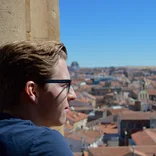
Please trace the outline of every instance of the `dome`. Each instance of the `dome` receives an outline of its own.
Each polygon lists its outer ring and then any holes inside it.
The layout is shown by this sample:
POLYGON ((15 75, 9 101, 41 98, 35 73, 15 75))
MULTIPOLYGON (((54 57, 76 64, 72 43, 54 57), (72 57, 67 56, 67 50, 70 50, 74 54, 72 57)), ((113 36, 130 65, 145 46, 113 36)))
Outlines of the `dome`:
POLYGON ((78 70, 79 69, 79 65, 78 62, 75 61, 71 63, 71 68, 74 70, 78 70))
POLYGON ((75 61, 71 63, 71 67, 79 67, 79 66, 78 62, 75 61))

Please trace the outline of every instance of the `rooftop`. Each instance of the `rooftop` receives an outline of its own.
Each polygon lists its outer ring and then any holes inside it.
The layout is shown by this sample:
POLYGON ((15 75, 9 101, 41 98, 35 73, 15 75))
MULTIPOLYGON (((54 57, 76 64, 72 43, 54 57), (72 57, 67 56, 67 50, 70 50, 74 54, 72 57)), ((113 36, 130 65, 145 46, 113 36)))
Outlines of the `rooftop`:
POLYGON ((69 111, 67 114, 67 120, 74 122, 74 123, 88 118, 88 115, 83 113, 73 111, 69 111))
POLYGON ((156 112, 140 112, 128 111, 124 111, 120 113, 120 120, 150 120, 151 117, 156 117, 156 112))
POLYGON ((132 138, 137 145, 148 145, 148 146, 152 145, 156 145, 156 129, 146 129, 141 131, 140 131, 133 134, 132 133, 132 138))
POLYGON ((123 147, 119 146, 121 147, 106 147, 90 148, 89 151, 89 155, 92 156, 126 156, 134 154, 137 156, 153 156, 153 154, 156 154, 156 146, 129 146, 123 147))

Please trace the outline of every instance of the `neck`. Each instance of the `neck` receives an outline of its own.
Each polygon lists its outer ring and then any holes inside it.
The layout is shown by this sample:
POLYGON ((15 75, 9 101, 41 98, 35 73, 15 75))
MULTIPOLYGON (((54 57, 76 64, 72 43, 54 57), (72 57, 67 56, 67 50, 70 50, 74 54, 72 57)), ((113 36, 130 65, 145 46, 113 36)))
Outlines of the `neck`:
POLYGON ((19 113, 14 111, 8 110, 6 110, 6 109, 1 112, 4 113, 5 113, 10 115, 14 117, 21 118, 22 120, 22 118, 19 113))

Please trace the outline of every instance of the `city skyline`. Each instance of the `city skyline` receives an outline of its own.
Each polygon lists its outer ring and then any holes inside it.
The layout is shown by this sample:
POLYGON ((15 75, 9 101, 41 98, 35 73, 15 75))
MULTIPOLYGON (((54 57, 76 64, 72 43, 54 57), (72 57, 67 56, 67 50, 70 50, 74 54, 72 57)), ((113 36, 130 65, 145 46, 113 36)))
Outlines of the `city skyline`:
POLYGON ((128 1, 120 0, 117 1, 113 0, 108 1, 104 0, 91 1, 87 0, 72 1, 70 0, 66 1, 60 0, 60 34, 61 42, 65 43, 69 54, 68 59, 68 65, 70 65, 73 61, 77 61, 81 67, 99 67, 122 66, 156 66, 155 59, 156 55, 155 51, 156 47, 156 31, 155 29, 156 25, 156 21, 155 19, 156 13, 155 9, 156 5, 156 1, 152 0, 148 1, 144 0, 126 0, 128 1))

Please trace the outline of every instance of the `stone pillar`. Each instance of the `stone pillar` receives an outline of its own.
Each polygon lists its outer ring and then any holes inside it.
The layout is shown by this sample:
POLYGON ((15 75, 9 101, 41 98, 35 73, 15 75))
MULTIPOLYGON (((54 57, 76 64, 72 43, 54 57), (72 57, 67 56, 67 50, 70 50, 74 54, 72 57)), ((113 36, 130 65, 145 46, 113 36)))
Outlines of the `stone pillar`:
MULTIPOLYGON (((60 25, 59 4, 59 0, 0 0, 0 44, 2 44, 9 41, 22 40, 53 40, 59 41, 60 39, 60 25)), ((63 135, 63 126, 59 127, 55 127, 53 128, 59 130, 63 135)))
POLYGON ((60 24, 59 7, 58 0, 0 0, 0 44, 4 43, 8 41, 23 40, 55 40, 59 41, 60 39, 60 27, 59 22, 60 24))
POLYGON ((59 17, 59 13, 58 0, 25 0, 26 4, 26 35, 28 40, 55 40, 59 41, 60 39, 60 28, 59 23, 60 18, 59 17))
POLYGON ((25 32, 26 32, 25 23, 25 0, 0 0, 0 44, 7 42, 7 41, 22 40, 26 39, 25 32))

